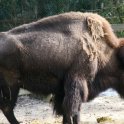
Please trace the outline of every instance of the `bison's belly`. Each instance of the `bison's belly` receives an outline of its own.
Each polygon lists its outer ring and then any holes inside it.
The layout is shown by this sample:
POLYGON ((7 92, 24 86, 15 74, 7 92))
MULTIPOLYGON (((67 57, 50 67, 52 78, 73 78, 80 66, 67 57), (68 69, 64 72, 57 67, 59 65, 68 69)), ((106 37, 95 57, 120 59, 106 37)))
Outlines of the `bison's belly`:
POLYGON ((53 93, 53 94, 58 92, 59 86, 60 88, 60 83, 59 79, 55 78, 57 77, 49 76, 40 76, 42 75, 38 76, 33 76, 32 75, 24 77, 22 81, 23 83, 22 88, 26 89, 37 94, 40 94, 47 95, 51 93, 53 93))

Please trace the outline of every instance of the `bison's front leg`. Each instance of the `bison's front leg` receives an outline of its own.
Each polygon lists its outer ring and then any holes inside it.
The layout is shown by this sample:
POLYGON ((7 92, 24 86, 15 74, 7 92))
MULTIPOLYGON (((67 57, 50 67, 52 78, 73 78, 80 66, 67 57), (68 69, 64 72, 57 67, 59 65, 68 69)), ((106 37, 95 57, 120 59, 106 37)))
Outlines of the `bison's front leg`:
POLYGON ((15 102, 16 103, 19 90, 19 88, 17 87, 3 87, 2 90, 2 95, 4 96, 1 97, 0 106, 3 113, 6 117, 10 123, 11 124, 19 124, 19 123, 15 117, 14 114, 13 110, 15 106, 15 102))
POLYGON ((80 113, 76 114, 73 116, 73 117, 69 115, 69 117, 67 114, 63 115, 63 124, 79 124, 80 122, 80 113))
POLYGON ((74 75, 68 75, 65 82, 65 95, 63 103, 64 116, 63 117, 63 124, 80 124, 80 111, 81 103, 86 101, 88 96, 88 92, 87 83, 85 79, 83 77, 76 74, 74 75))
POLYGON ((73 118, 73 122, 74 124, 78 124, 80 121, 80 113, 76 114, 73 118))

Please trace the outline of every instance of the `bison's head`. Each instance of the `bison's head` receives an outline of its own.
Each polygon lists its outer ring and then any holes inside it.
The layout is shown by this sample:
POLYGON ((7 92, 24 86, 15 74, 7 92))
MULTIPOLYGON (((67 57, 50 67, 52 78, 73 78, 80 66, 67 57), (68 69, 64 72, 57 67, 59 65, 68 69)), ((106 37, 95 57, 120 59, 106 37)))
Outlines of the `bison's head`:
POLYGON ((118 48, 117 52, 117 56, 119 63, 119 67, 121 71, 120 77, 120 81, 117 83, 120 85, 117 86, 117 90, 120 95, 120 96, 124 98, 124 46, 122 46, 118 48))
POLYGON ((119 61, 119 63, 120 63, 122 68, 124 68, 124 38, 120 38, 118 39, 119 41, 119 47, 117 49, 117 57, 119 61))

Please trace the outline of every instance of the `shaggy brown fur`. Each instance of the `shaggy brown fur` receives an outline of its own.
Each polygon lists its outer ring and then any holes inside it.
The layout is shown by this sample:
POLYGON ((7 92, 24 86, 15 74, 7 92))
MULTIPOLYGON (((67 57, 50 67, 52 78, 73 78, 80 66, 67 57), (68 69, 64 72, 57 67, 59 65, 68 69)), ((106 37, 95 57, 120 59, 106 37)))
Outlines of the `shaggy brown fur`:
POLYGON ((96 38, 100 36, 104 38, 105 38, 106 43, 108 43, 108 45, 114 48, 118 47, 119 44, 118 39, 115 35, 112 29, 110 24, 106 19, 102 17, 97 14, 89 13, 85 13, 85 15, 86 15, 88 19, 87 18, 88 22, 89 28, 91 28, 92 32, 91 30, 91 34, 94 30, 95 31, 94 35, 96 35, 96 38))
POLYGON ((121 59, 117 57, 118 50, 117 48, 122 45, 123 40, 118 39, 113 32, 111 27, 107 20, 97 14, 89 13, 73 12, 58 15, 45 18, 33 23, 23 25, 2 33, 0 35, 0 70, 2 78, 3 79, 0 88, 1 92, 0 99, 0 107, 6 117, 11 124, 18 124, 18 122, 15 118, 13 111, 17 98, 18 92, 20 87, 24 88, 34 93, 38 94, 42 94, 46 95, 52 93, 54 96, 53 102, 55 110, 57 114, 63 115, 63 124, 79 124, 80 122, 79 116, 80 108, 82 102, 86 102, 94 98, 101 92, 109 88, 112 88, 118 91, 118 93, 124 98, 124 94, 123 90, 124 86, 123 75, 123 71, 121 63, 120 64, 121 59), (8 94, 11 92, 11 95, 8 94))

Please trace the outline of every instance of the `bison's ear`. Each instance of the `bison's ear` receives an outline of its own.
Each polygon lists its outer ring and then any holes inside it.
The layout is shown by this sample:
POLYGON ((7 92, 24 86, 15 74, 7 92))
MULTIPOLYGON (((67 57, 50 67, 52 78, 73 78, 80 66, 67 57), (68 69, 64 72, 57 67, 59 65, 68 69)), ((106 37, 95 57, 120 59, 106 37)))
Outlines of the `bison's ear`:
POLYGON ((118 47, 117 56, 120 62, 120 65, 121 63, 124 68, 124 46, 121 46, 119 49, 118 47))
POLYGON ((87 17, 87 23, 89 31, 90 32, 92 36, 95 41, 101 37, 104 37, 104 34, 102 22, 93 18, 94 17, 87 17))

